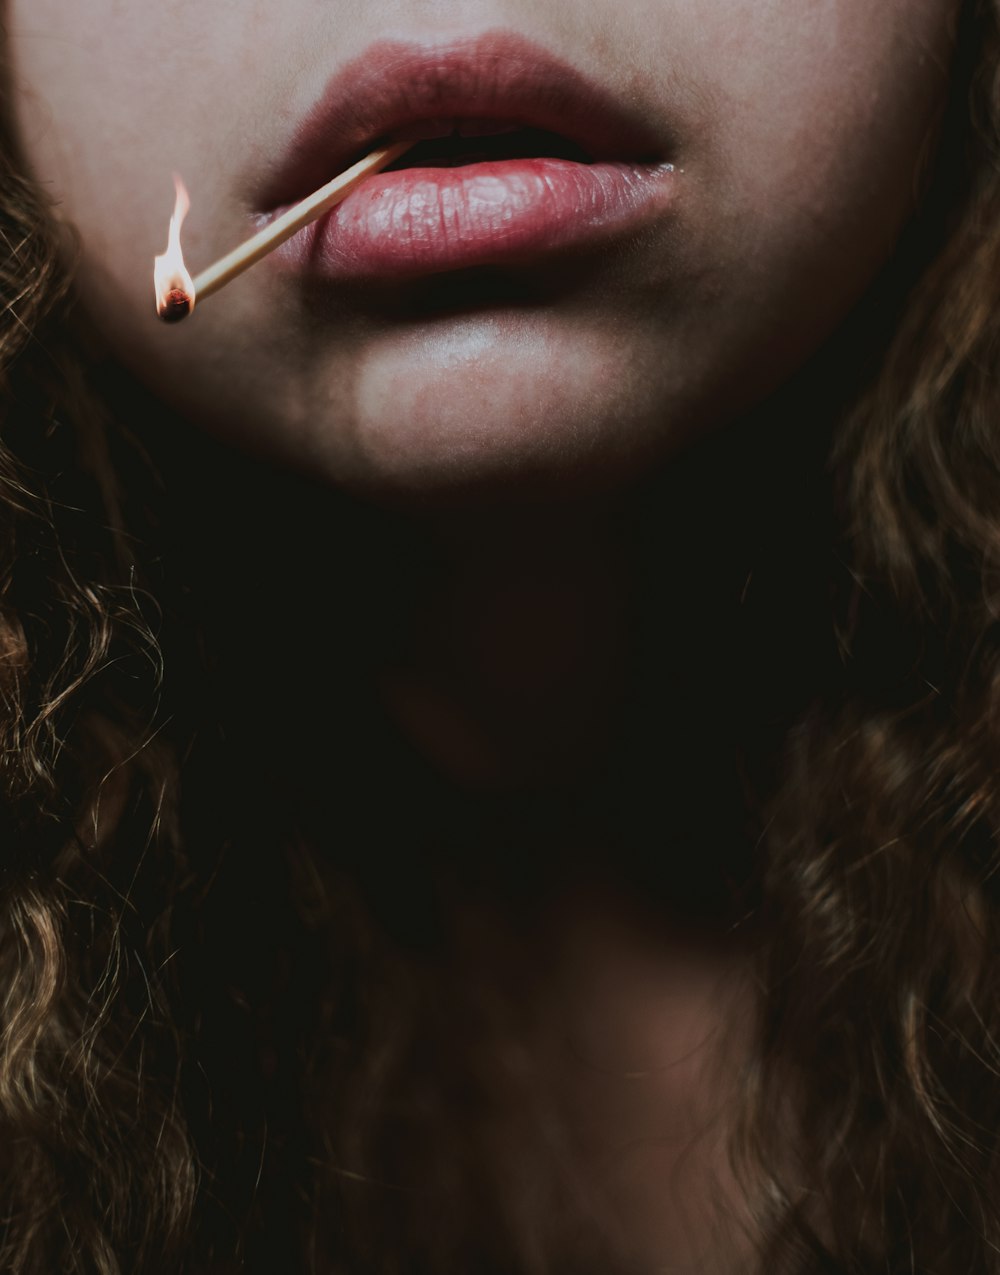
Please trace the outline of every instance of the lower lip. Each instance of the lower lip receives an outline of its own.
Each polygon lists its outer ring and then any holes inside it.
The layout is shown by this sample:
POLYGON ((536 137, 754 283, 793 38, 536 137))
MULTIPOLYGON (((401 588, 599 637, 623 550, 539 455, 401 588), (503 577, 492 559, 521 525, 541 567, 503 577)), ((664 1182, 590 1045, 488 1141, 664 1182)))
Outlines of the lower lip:
POLYGON ((339 206, 292 237, 272 257, 297 271, 334 280, 394 280, 483 265, 528 262, 561 250, 597 246, 642 230, 669 209, 675 176, 672 166, 601 162, 589 165, 565 160, 531 158, 473 164, 464 167, 407 169, 379 174, 367 180, 339 206))

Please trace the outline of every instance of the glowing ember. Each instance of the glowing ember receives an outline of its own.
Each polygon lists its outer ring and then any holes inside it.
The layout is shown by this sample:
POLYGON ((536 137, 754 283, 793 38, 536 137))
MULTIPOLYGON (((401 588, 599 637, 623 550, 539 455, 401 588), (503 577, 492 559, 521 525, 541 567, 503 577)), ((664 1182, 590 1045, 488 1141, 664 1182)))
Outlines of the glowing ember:
POLYGON ((181 178, 175 173, 174 178, 176 194, 174 212, 170 220, 168 244, 164 254, 156 256, 154 264, 154 282, 157 311, 160 318, 170 323, 185 318, 193 310, 195 302, 195 291, 192 279, 185 265, 181 243, 181 227, 190 207, 188 193, 181 178))

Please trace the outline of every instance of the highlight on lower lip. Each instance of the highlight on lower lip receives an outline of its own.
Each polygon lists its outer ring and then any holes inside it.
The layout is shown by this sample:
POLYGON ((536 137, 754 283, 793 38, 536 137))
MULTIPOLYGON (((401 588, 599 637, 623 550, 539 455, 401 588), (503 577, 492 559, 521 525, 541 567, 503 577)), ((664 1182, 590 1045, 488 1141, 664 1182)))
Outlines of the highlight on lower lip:
POLYGON ((374 175, 332 212, 284 244, 277 255, 294 268, 332 278, 393 278, 498 262, 513 256, 528 257, 572 245, 582 245, 636 229, 664 211, 672 186, 673 165, 612 162, 585 164, 561 159, 529 158, 471 164, 463 167, 406 169, 374 175))

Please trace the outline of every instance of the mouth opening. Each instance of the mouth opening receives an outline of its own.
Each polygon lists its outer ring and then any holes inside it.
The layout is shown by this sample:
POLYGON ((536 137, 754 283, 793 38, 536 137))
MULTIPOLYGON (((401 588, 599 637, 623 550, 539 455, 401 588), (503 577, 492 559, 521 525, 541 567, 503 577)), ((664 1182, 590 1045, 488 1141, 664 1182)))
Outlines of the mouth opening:
POLYGON ((479 163, 528 158, 545 158, 560 159, 586 164, 595 163, 594 157, 568 138, 546 130, 526 127, 484 136, 460 136, 457 131, 448 136, 421 140, 384 171, 392 171, 419 168, 455 168, 479 163))

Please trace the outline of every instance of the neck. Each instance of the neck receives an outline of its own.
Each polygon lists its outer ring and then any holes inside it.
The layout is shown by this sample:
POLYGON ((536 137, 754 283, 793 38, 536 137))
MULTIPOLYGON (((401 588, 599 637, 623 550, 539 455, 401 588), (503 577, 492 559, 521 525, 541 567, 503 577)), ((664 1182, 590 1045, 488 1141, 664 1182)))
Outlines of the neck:
POLYGON ((737 765, 741 730, 764 711, 777 739, 781 720, 799 707, 784 685, 799 667, 814 687, 815 634, 808 627, 827 590, 816 552, 817 515, 822 508, 823 431, 790 412, 774 424, 760 419, 708 440, 618 500, 464 508, 433 516, 389 513, 241 459, 197 436, 183 447, 201 455, 177 479, 183 553, 167 547, 168 562, 193 583, 193 625, 205 627, 223 665, 211 691, 247 774, 261 768, 294 790, 282 808, 311 810, 314 823, 328 818, 334 786, 341 822, 352 813, 368 844, 416 839, 422 827, 437 845, 477 838, 498 809, 510 813, 508 841, 590 842, 594 855, 632 845, 645 873, 663 833, 692 847, 687 864, 709 861, 704 849, 733 839, 746 816, 737 765), (393 794, 397 823, 387 827, 387 794, 393 794))
POLYGON ((418 588, 413 589, 379 679, 385 703, 401 729, 436 769, 461 786, 489 790, 557 785, 578 779, 599 763, 615 732, 629 659, 633 565, 618 510, 603 508, 517 509, 443 519, 422 529, 425 555, 418 588))

